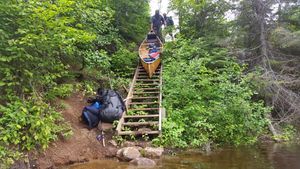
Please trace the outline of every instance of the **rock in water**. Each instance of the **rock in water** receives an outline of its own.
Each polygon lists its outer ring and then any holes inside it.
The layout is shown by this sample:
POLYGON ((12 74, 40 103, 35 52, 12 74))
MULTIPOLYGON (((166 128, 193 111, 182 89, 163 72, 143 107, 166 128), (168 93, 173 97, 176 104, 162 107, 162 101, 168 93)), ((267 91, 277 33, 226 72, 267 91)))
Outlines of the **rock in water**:
POLYGON ((137 158, 133 159, 135 160, 130 161, 130 163, 138 166, 143 166, 152 167, 156 165, 156 162, 153 160, 146 158, 141 157, 137 158))
POLYGON ((120 160, 124 161, 128 161, 132 160, 141 156, 140 152, 139 151, 136 147, 127 147, 123 148, 117 151, 117 156, 120 160))
POLYGON ((164 149, 160 147, 158 148, 151 147, 147 147, 144 149, 144 153, 145 157, 152 158, 160 158, 164 150, 164 149))
POLYGON ((116 156, 118 159, 123 161, 124 159, 123 158, 123 154, 124 148, 122 148, 118 150, 116 154, 116 156))

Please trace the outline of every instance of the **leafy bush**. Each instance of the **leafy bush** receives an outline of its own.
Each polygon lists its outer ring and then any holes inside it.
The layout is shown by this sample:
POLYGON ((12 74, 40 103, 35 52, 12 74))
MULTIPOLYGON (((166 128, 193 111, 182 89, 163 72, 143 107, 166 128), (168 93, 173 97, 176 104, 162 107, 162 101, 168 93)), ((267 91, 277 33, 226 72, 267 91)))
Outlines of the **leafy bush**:
MULTIPOLYGON (((98 9, 105 4, 102 0, 76 1, 72 0, 44 1, 33 0, 25 2, 9 1, 5 0, 0 2, 0 12, 1 16, 0 21, 0 34, 5 36, 1 36, 0 51, 0 75, 2 78, 0 84, 4 89, 0 91, 0 94, 6 96, 8 92, 13 92, 25 94, 29 94, 34 91, 39 92, 47 92, 48 88, 52 89, 56 85, 58 81, 67 77, 74 71, 81 70, 86 67, 109 69, 107 51, 105 51, 106 47, 118 39, 116 32, 112 25, 113 15, 113 11, 109 8, 98 9)), ((1 99, 6 100, 3 96, 1 99)))
POLYGON ((136 1, 124 0, 123 1, 117 0, 109 0, 111 1, 106 1, 111 5, 109 5, 115 12, 115 18, 114 23, 115 27, 119 30, 119 34, 125 39, 130 41, 139 42, 144 38, 145 34, 149 31, 150 25, 149 20, 149 16, 150 10, 149 1, 143 0, 136 1))
POLYGON ((56 86, 49 90, 46 94, 45 98, 49 100, 53 100, 58 97, 59 98, 65 98, 69 96, 70 96, 70 95, 74 90, 74 85, 70 84, 63 84, 56 86))
POLYGON ((128 46, 130 47, 123 46, 115 53, 112 55, 111 64, 112 71, 116 73, 118 76, 125 77, 132 77, 133 72, 134 74, 134 69, 137 63, 137 52, 132 50, 135 48, 136 44, 133 43, 128 46))
POLYGON ((295 139, 297 135, 297 130, 293 125, 289 124, 283 124, 282 123, 281 128, 280 134, 279 134, 275 136, 273 136, 274 139, 279 140, 285 141, 289 141, 291 142, 297 140, 295 139))
POLYGON ((139 41, 148 28, 143 25, 148 24, 148 1, 128 3, 124 2, 126 9, 119 5, 119 1, 110 2, 103 0, 88 0, 84 1, 68 0, 42 1, 38 0, 20 1, 0 0, 0 7, 0 104, 0 168, 7 166, 20 157, 24 151, 46 148, 50 142, 56 139, 59 134, 70 134, 68 128, 63 122, 62 116, 44 101, 50 102, 58 97, 63 98, 68 97, 77 85, 73 85, 76 79, 82 80, 83 92, 90 94, 95 91, 95 86, 99 87, 99 83, 107 85, 109 80, 111 86, 119 86, 129 82, 122 79, 129 75, 137 54, 130 52, 135 46, 126 43, 131 40, 139 41), (131 11, 134 17, 123 15, 123 9, 131 11), (115 76, 121 79, 111 79, 115 76), (121 18, 122 22, 116 20, 121 18), (121 22, 121 27, 117 24, 121 22), (38 95, 39 99, 35 99, 38 95))
POLYGON ((164 65, 164 105, 168 114, 168 119, 163 122, 163 135, 161 140, 161 144, 178 147, 185 147, 189 145, 193 147, 199 147, 207 143, 211 142, 219 144, 245 144, 254 143, 261 132, 264 131, 267 121, 264 115, 270 110, 264 106, 263 102, 257 102, 250 100, 254 93, 250 86, 250 78, 243 74, 243 67, 240 66, 226 54, 226 50, 218 48, 210 48, 204 41, 200 39, 193 41, 180 39, 175 42, 166 45, 166 61, 164 65))
POLYGON ((43 149, 47 148, 49 143, 57 139, 59 135, 64 136, 69 136, 72 132, 69 127, 68 124, 64 123, 61 114, 57 112, 47 104, 39 100, 31 99, 25 101, 15 98, 14 101, 4 106, 0 106, 0 131, 1 129, 0 138, 0 163, 9 163, 17 158, 19 158, 23 151, 27 151, 35 149, 43 149))

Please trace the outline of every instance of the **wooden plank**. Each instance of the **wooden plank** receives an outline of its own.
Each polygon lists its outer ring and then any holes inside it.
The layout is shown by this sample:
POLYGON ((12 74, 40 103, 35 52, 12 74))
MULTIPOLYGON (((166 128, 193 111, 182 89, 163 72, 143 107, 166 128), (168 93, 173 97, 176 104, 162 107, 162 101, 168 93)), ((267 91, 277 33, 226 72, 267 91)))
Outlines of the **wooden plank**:
POLYGON ((160 131, 122 131, 117 134, 119 135, 141 135, 146 134, 150 135, 155 134, 160 134, 160 131))
POLYGON ((155 118, 159 117, 159 114, 152 114, 150 115, 127 115, 123 117, 127 119, 130 118, 155 118))
POLYGON ((135 92, 132 94, 159 94, 161 92, 135 92))
MULTIPOLYGON (((134 89, 142 90, 146 91, 153 90, 158 90, 158 92, 160 88, 136 88, 134 89)), ((136 91, 137 90, 135 90, 135 91, 136 91)))
POLYGON ((129 111, 140 111, 153 110, 159 110, 159 108, 137 108, 135 109, 129 109, 129 111))
POLYGON ((122 124, 125 126, 140 126, 151 125, 149 126, 153 125, 157 125, 160 123, 157 121, 150 121, 148 122, 127 122, 122 124))
POLYGON ((134 85, 137 86, 156 86, 154 85, 158 86, 160 84, 156 83, 146 83, 142 84, 141 83, 134 85))
MULTIPOLYGON (((150 79, 148 76, 140 75, 137 77, 140 78, 150 79)), ((152 76, 151 80, 152 79, 159 78, 157 79, 161 78, 157 75, 153 76, 152 76)))
POLYGON ((136 79, 136 81, 140 81, 151 82, 159 82, 161 80, 157 79, 136 79))
POLYGON ((143 77, 145 78, 138 77, 137 80, 159 80, 159 77, 153 78, 149 79, 151 78, 143 77))
POLYGON ((128 104, 133 105, 143 105, 144 104, 145 105, 158 104, 160 103, 158 102, 133 102, 128 104))
POLYGON ((154 97, 155 96, 151 96, 147 97, 134 97, 130 98, 133 100, 142 99, 158 99, 159 97, 158 96, 154 97))
POLYGON ((162 75, 163 71, 162 73, 163 69, 163 65, 161 63, 160 68, 160 87, 159 102, 159 130, 161 134, 162 128, 162 89, 163 85, 162 87, 163 83, 162 75))

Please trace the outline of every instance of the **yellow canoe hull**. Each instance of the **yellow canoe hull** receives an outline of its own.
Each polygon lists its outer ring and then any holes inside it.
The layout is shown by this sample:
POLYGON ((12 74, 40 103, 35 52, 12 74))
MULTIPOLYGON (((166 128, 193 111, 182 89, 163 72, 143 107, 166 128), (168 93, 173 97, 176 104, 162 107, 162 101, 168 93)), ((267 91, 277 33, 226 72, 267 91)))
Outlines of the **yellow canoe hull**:
POLYGON ((139 48, 139 55, 141 62, 149 77, 150 78, 152 77, 155 72, 157 68, 160 64, 161 62, 161 58, 163 47, 163 45, 160 39, 157 37, 156 39, 152 39, 151 42, 148 41, 147 38, 142 42, 139 48), (160 53, 160 56, 153 61, 149 62, 144 61, 144 59, 149 57, 149 51, 148 47, 149 43, 154 43, 157 45, 160 53))
POLYGON ((161 58, 159 58, 154 61, 155 62, 150 63, 144 62, 141 58, 141 62, 144 68, 148 74, 149 78, 151 78, 155 72, 157 68, 161 62, 161 58))

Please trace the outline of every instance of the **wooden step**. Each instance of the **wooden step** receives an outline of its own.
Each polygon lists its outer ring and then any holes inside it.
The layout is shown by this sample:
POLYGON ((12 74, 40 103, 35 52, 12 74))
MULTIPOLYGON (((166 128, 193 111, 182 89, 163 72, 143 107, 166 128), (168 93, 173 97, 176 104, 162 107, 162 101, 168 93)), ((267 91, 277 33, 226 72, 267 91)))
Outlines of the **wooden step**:
POLYGON ((146 83, 140 84, 142 83, 136 83, 135 86, 141 86, 145 87, 150 86, 157 86, 160 84, 158 83, 146 83))
MULTIPOLYGON (((138 78, 141 78, 150 79, 149 76, 139 75, 138 78)), ((155 78, 159 79, 161 77, 159 76, 152 76, 151 79, 155 78)))
POLYGON ((161 80, 159 79, 136 79, 136 81, 141 81, 148 82, 152 82, 156 81, 159 82, 161 80))
POLYGON ((156 96, 151 96, 147 97, 135 97, 131 98, 132 100, 143 99, 157 99, 160 97, 156 96))
POLYGON ((151 77, 153 78, 145 77, 147 78, 141 77, 137 77, 137 80, 141 79, 148 80, 160 80, 160 78, 159 77, 155 78, 151 77))
POLYGON ((125 126, 142 126, 143 124, 143 126, 147 125, 151 126, 152 125, 157 125, 160 123, 157 121, 150 121, 148 122, 127 122, 122 124, 125 126))
POLYGON ((160 103, 158 102, 132 102, 128 104, 133 105, 143 105, 144 104, 145 105, 158 104, 160 103))
MULTIPOLYGON (((138 75, 148 75, 148 73, 146 72, 139 72, 138 75)), ((154 75, 159 75, 161 73, 159 72, 154 72, 153 76, 154 75)))
POLYGON ((160 88, 158 87, 156 88, 136 88, 134 89, 145 90, 145 91, 148 90, 160 90, 160 88))
POLYGON ((159 110, 158 106, 157 108, 140 108, 132 109, 128 109, 128 111, 141 111, 154 110, 159 110))
POLYGON ((135 92, 132 94, 159 94, 161 92, 135 92))
POLYGON ((123 117, 128 119, 129 118, 158 118, 159 116, 159 114, 152 114, 150 115, 126 115, 123 117))
POLYGON ((119 134, 117 135, 138 135, 149 134, 147 135, 154 134, 160 134, 160 131, 122 131, 117 133, 119 134))
MULTIPOLYGON (((139 72, 143 72, 143 73, 147 71, 144 69, 138 69, 139 72)), ((160 69, 156 69, 155 72, 158 73, 160 72, 160 69)))

